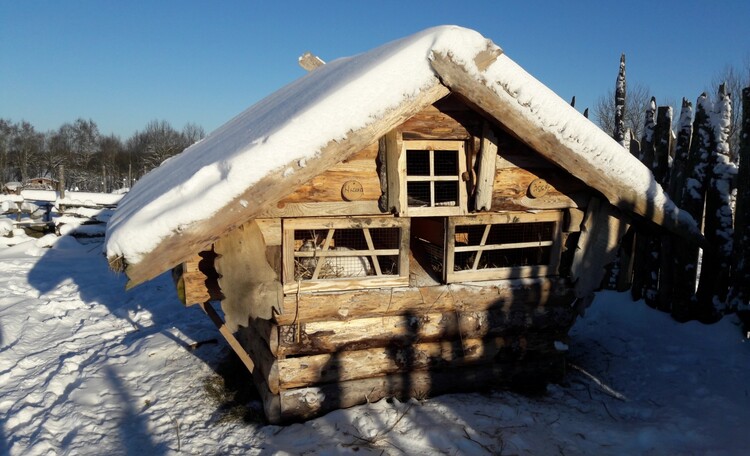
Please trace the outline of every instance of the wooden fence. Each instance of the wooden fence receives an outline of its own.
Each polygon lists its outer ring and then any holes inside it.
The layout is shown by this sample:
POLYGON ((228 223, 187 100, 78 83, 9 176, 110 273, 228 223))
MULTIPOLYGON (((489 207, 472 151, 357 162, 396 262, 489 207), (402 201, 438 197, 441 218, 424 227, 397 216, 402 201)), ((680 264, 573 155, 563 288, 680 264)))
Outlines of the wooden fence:
MULTIPOLYGON (((678 321, 698 320, 708 323, 718 321, 724 314, 748 310, 750 306, 750 228, 748 224, 750 200, 750 87, 743 89, 741 98, 742 118, 740 146, 734 162, 730 159, 729 138, 731 111, 731 96, 722 84, 713 102, 705 93, 698 98, 695 111, 691 103, 683 99, 680 115, 674 127, 671 107, 657 107, 653 97, 645 115, 645 133, 640 141, 630 140, 630 151, 652 170, 654 176, 678 206, 688 212, 700 223, 706 242, 703 248, 682 239, 667 234, 636 220, 625 237, 616 262, 610 266, 602 287, 622 291, 630 289, 634 300, 643 299, 650 306, 669 313, 678 321)), ((616 95, 616 104, 625 102, 623 93, 616 95)), ((626 144, 620 132, 617 128, 613 136, 626 144)), ((616 119, 615 125, 621 125, 620 119, 616 119)))

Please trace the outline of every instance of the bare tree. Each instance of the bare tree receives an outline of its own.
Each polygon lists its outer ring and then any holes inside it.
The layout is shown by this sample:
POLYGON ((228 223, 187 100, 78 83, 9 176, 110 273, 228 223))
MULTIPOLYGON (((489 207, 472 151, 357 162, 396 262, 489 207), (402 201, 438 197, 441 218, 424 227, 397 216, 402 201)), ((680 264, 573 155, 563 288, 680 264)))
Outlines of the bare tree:
POLYGON ((10 120, 0 119, 0 190, 4 185, 5 183, 12 180, 9 164, 9 159, 11 144, 12 124, 10 120))
MULTIPOLYGON (((634 138, 641 138, 644 133, 643 120, 643 114, 648 108, 651 97, 649 88, 639 83, 628 84, 627 93, 623 118, 625 130, 630 130, 634 138)), ((610 89, 607 94, 598 98, 594 107, 594 118, 598 125, 606 132, 612 136, 615 132, 616 128, 615 117, 616 110, 615 93, 614 89, 610 89)))
POLYGON ((11 137, 10 162, 11 166, 15 168, 17 176, 22 183, 32 177, 39 176, 42 172, 41 159, 44 143, 44 135, 37 132, 31 124, 23 120, 21 123, 13 125, 11 129, 11 137))
MULTIPOLYGON (((729 96, 740 97, 743 88, 750 86, 750 58, 748 58, 742 68, 728 65, 712 79, 711 86, 708 93, 716 93, 723 84, 729 96)), ((738 152, 740 144, 740 138, 739 133, 742 122, 741 115, 741 109, 734 109, 731 115, 731 126, 729 130, 729 138, 728 142, 730 151, 730 157, 733 163, 738 163, 738 152)))
POLYGON ((187 123, 183 128, 182 133, 185 143, 188 147, 193 144, 202 139, 206 136, 203 127, 193 123, 187 123))

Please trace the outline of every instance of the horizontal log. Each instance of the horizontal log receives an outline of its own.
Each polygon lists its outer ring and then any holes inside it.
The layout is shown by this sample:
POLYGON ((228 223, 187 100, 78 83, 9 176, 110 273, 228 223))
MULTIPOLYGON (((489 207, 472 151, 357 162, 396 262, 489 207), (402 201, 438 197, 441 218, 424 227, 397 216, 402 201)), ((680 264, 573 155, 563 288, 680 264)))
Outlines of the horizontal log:
POLYGON ((214 261, 216 254, 212 251, 205 251, 192 257, 182 265, 181 276, 183 290, 181 292, 178 284, 178 292, 185 305, 190 306, 196 304, 202 304, 207 301, 224 299, 224 297, 218 285, 218 274, 214 267, 214 261))
POLYGON ((449 341, 459 339, 495 337, 500 335, 524 333, 528 331, 549 331, 549 337, 565 335, 573 322, 576 314, 570 305, 572 298, 554 303, 550 302, 543 306, 532 303, 503 305, 481 311, 457 311, 442 313, 431 313, 396 315, 336 321, 309 322, 282 326, 267 325, 263 332, 268 339, 272 352, 278 357, 318 354, 390 346, 404 346, 419 342, 449 341))
POLYGON ((492 388, 513 387, 538 389, 548 382, 559 380, 563 375, 565 363, 563 354, 561 354, 545 358, 527 359, 522 362, 501 363, 441 371, 433 371, 425 370, 328 384, 317 387, 307 387, 281 391, 280 398, 282 420, 287 421, 308 419, 335 409, 345 408, 390 397, 406 398, 413 397, 421 399, 450 392, 473 391, 492 388))
POLYGON ((291 294, 284 297, 283 313, 273 317, 278 325, 287 325, 297 322, 344 320, 355 318, 408 314, 441 313, 451 311, 478 311, 511 303, 521 303, 530 302, 545 303, 552 297, 565 297, 566 291, 563 280, 551 278, 536 278, 532 279, 504 280, 476 283, 471 285, 455 284, 426 287, 403 287, 388 289, 357 290, 344 292, 291 294))
POLYGON ((461 368, 467 365, 489 363, 495 361, 516 361, 522 359, 529 352, 544 356, 554 354, 555 350, 552 339, 548 335, 532 334, 482 339, 458 339, 451 341, 428 342, 399 347, 393 346, 290 358, 278 360, 279 388, 286 389, 374 377, 402 372, 427 369, 446 368, 461 368))

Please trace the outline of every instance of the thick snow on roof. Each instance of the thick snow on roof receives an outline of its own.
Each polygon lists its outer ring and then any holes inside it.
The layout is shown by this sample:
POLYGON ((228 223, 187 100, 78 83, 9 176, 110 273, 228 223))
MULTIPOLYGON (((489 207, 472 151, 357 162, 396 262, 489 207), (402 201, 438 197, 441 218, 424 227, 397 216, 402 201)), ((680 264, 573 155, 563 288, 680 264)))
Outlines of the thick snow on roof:
MULTIPOLYGON (((106 249, 109 259, 123 257, 129 265, 137 264, 164 239, 190 228, 193 223, 209 219, 267 174, 295 172, 292 168, 282 169, 295 161, 302 168, 330 141, 344 139, 348 133, 366 127, 385 114, 437 83, 438 77, 430 61, 434 55, 448 56, 474 78, 490 88, 542 134, 554 135, 555 140, 574 151, 574 157, 567 157, 565 167, 574 174, 579 165, 587 167, 626 185, 633 192, 622 200, 642 199, 645 194, 651 202, 675 215, 677 211, 655 182, 649 171, 612 139, 506 56, 501 54, 488 68, 478 68, 474 59, 485 50, 500 52, 498 47, 475 31, 453 26, 442 26, 429 29, 357 56, 332 61, 264 99, 180 154, 168 160, 141 180, 121 202, 108 227, 106 249)), ((243 205, 261 205, 266 201, 242 201, 243 205)))
POLYGON ((427 30, 354 57, 340 59, 330 62, 257 103, 182 153, 166 161, 138 182, 122 201, 108 228, 106 249, 108 258, 123 256, 129 264, 138 263, 143 253, 150 251, 164 238, 199 220, 207 219, 265 175, 297 159, 303 164, 331 140, 343 139, 347 133, 366 126, 389 110, 398 106, 406 99, 435 84, 437 79, 427 59, 435 46, 458 46, 481 50, 487 46, 487 40, 476 32, 458 27, 444 26, 427 30))

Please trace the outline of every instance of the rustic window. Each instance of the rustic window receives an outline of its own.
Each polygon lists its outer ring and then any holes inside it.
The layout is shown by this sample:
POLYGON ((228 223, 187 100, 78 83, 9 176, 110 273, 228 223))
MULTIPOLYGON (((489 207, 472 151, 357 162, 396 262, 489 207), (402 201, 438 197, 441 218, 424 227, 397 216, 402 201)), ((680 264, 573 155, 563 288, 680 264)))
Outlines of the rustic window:
POLYGON ((466 169, 466 159, 464 141, 403 141, 403 150, 401 156, 403 175, 402 194, 405 198, 401 205, 411 215, 458 215, 466 212, 466 190, 462 177, 466 169))
POLYGON ((432 270, 441 275, 447 283, 467 281, 533 277, 542 277, 556 274, 560 253, 560 226, 562 214, 556 211, 535 214, 519 213, 485 215, 474 217, 453 217, 445 220, 445 228, 444 245, 422 239, 422 250, 428 253, 428 259, 432 270))
POLYGON ((403 285, 408 284, 408 222, 402 219, 384 218, 352 219, 317 219, 288 219, 284 221, 284 272, 285 292, 292 293, 298 291, 321 291, 403 285))

